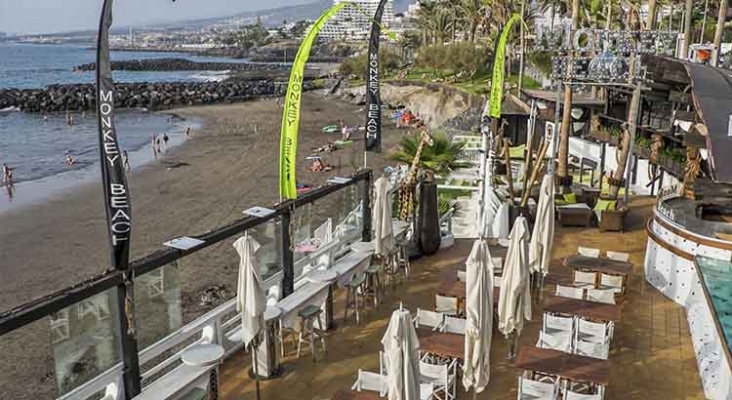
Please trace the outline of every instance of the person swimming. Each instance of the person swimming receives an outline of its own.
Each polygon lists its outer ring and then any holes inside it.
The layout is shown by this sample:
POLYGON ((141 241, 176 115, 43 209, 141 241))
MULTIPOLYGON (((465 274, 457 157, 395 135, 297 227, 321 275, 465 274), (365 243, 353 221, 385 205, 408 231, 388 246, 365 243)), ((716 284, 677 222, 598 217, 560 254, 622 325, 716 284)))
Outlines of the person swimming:
POLYGON ((66 164, 70 166, 75 164, 76 162, 76 161, 71 155, 67 155, 65 161, 66 164))

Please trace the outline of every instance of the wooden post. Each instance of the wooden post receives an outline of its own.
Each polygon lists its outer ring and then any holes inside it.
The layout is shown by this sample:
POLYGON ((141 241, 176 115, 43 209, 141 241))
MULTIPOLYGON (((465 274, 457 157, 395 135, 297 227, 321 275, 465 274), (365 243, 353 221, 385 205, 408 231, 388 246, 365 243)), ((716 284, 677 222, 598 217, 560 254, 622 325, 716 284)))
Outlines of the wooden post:
POLYGON ((509 140, 506 138, 503 139, 504 149, 504 158, 506 166, 506 172, 508 187, 510 198, 510 203, 513 204, 514 202, 514 192, 513 183, 510 154, 510 149, 509 140))

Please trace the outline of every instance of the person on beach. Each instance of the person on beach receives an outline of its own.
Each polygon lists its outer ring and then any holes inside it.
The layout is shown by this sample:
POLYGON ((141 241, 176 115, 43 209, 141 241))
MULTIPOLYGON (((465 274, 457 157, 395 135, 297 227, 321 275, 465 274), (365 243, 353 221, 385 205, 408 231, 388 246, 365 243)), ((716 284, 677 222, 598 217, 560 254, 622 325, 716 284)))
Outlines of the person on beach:
POLYGON ((5 163, 3 163, 3 182, 8 186, 13 184, 13 179, 12 172, 14 168, 13 168, 9 166, 5 163))
POLYGON ((163 142, 165 151, 167 151, 167 149, 169 138, 166 133, 163 133, 163 142))
POLYGON ((124 169, 129 172, 131 169, 128 153, 125 149, 122 154, 123 166, 124 169))
POLYGON ((151 148, 155 159, 157 159, 158 150, 157 148, 156 141, 156 137, 153 133, 151 141, 151 148))
POLYGON ((47 115, 43 115, 44 124, 45 123, 49 122, 48 121, 48 117, 47 115))
POLYGON ((161 145, 161 141, 159 136, 156 136, 155 143, 157 152, 160 153, 162 152, 161 145))
POLYGON ((185 133, 186 137, 190 137, 190 133, 191 129, 190 126, 186 126, 186 128, 185 133))
POLYGON ((73 126, 74 122, 72 113, 68 110, 67 109, 66 116, 66 121, 69 126, 73 126))

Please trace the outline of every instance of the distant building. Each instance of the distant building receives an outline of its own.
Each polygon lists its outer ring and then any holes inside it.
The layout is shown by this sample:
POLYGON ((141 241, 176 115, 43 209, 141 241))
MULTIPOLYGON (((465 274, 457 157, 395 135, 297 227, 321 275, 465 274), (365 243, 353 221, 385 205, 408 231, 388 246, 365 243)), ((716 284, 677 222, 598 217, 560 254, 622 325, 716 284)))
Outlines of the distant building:
MULTIPOLYGON (((351 6, 347 6, 331 19, 326 24, 320 32, 319 37, 327 39, 341 39, 350 41, 367 40, 370 34, 372 24, 372 20, 370 16, 374 15, 380 0, 333 0, 334 5, 347 1, 355 3, 358 8, 351 6)), ((395 17, 393 4, 393 0, 389 0, 385 7, 381 22, 383 27, 388 28, 394 23, 395 17)))

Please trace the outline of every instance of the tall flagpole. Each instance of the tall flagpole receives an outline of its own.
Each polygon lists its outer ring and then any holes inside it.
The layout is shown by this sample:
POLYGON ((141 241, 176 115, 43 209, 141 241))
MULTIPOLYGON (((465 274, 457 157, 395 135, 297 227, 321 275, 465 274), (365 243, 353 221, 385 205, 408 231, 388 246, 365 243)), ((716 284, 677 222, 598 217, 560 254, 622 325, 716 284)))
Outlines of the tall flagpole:
POLYGON ((364 168, 368 167, 368 161, 367 152, 381 153, 382 125, 382 113, 380 93, 380 68, 379 51, 381 32, 381 22, 384 10, 388 0, 380 0, 373 17, 369 43, 366 77, 366 93, 364 147, 364 168))
POLYGON ((100 166, 102 178, 105 208, 110 245, 110 255, 112 267, 123 273, 123 281, 116 286, 116 301, 120 308, 117 314, 120 332, 119 343, 122 355, 124 390, 126 398, 130 399, 141 393, 141 381, 135 325, 132 275, 129 269, 129 251, 132 225, 131 218, 132 212, 129 192, 120 150, 118 143, 114 118, 114 97, 115 89, 111 74, 109 42, 109 31, 112 24, 113 0, 104 0, 100 18, 97 40, 96 70, 95 79, 96 113, 99 135, 100 157, 100 166))

